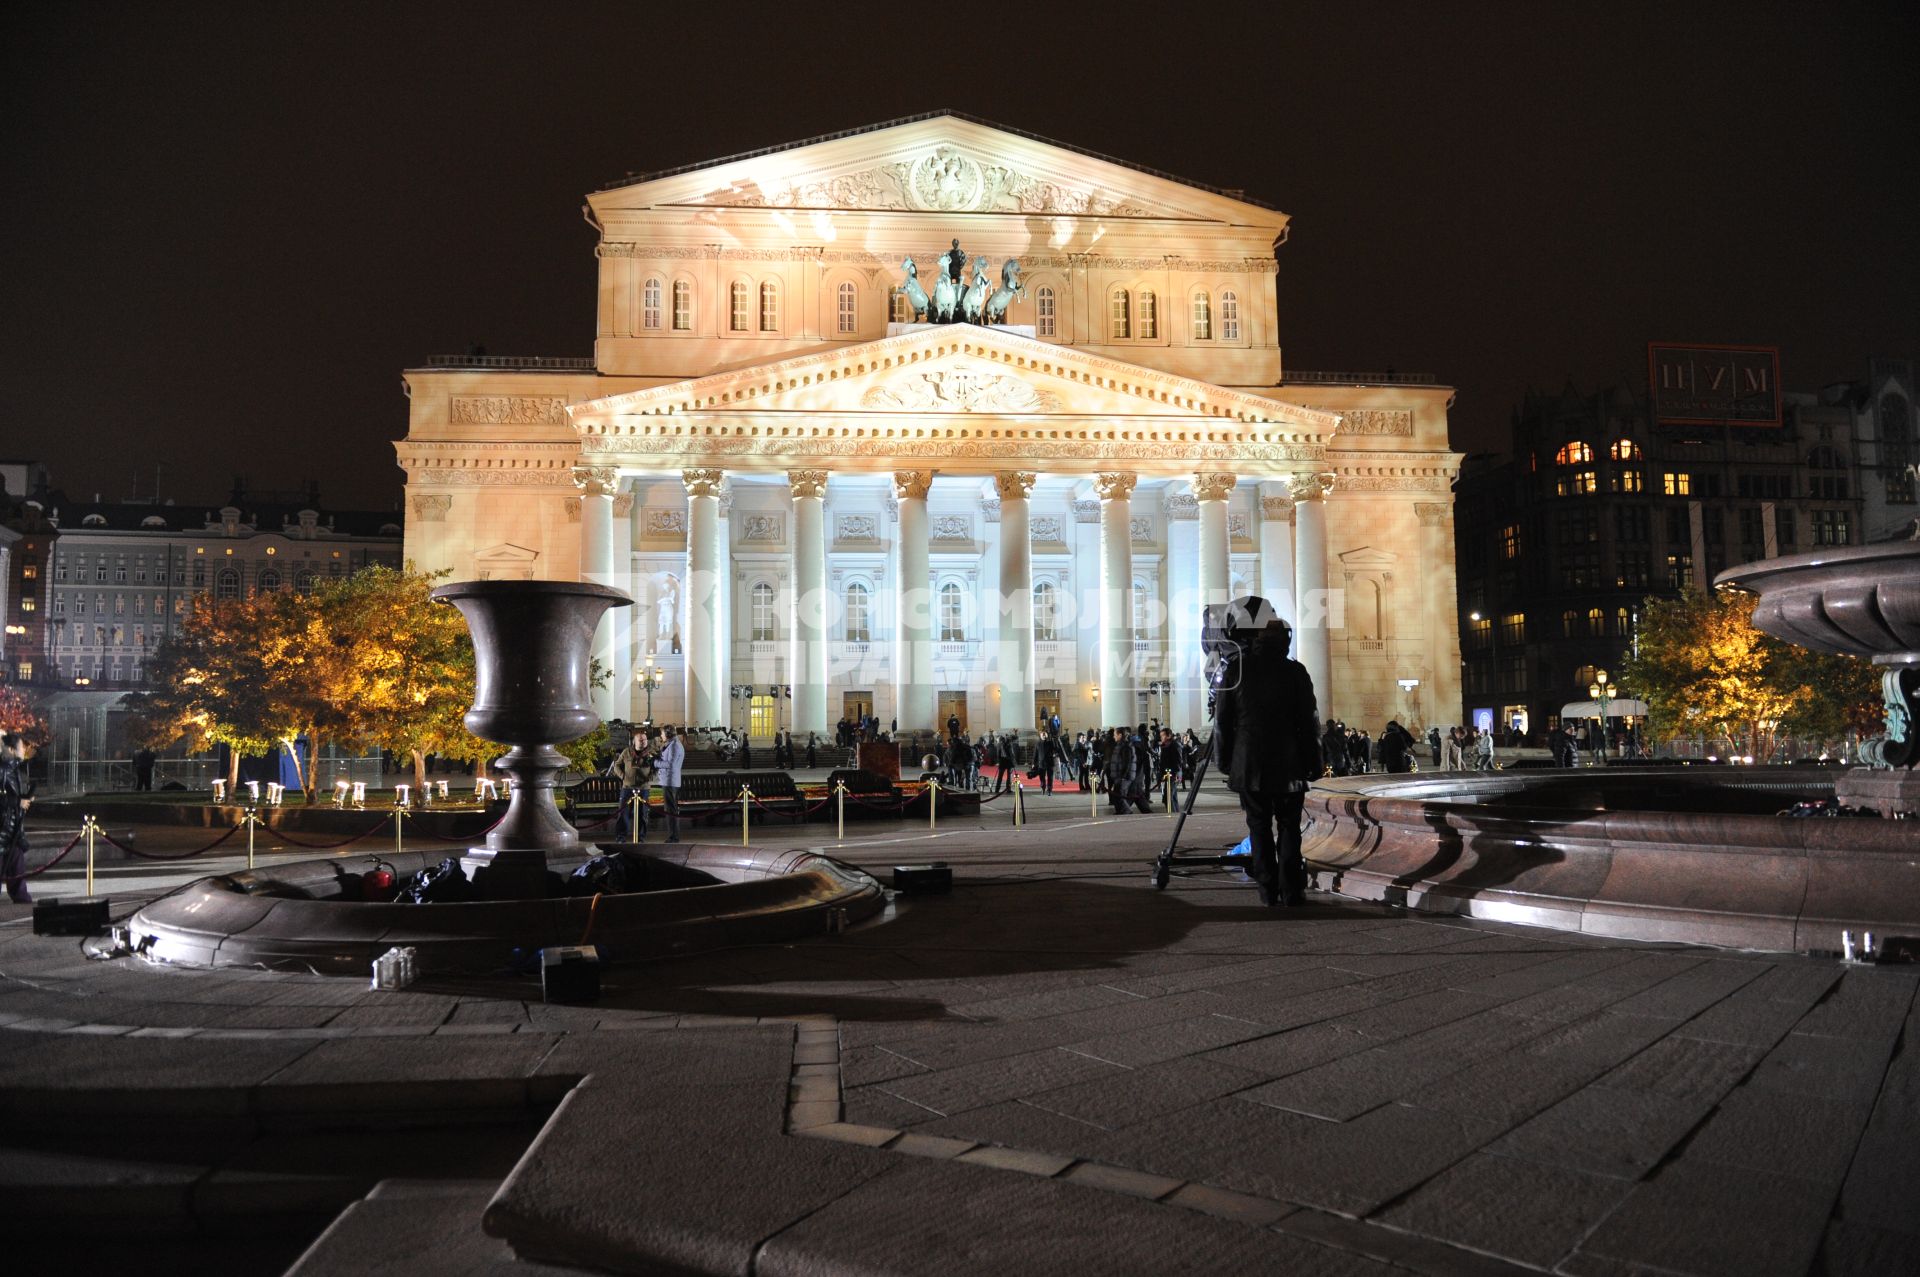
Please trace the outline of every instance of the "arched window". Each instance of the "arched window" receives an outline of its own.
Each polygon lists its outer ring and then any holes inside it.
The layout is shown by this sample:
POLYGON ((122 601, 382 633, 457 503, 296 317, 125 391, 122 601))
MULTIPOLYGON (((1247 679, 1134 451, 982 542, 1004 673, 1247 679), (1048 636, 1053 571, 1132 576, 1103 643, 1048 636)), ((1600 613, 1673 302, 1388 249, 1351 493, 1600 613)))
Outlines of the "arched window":
POLYGON ((1128 293, 1123 289, 1114 289, 1110 299, 1110 312, 1111 316, 1110 333, 1112 339, 1118 340, 1129 339, 1131 335, 1131 308, 1128 293))
POLYGON ((1056 297, 1054 289, 1049 286, 1043 286, 1036 291, 1036 335, 1043 338, 1052 338, 1056 336, 1056 297))
POLYGON ((1051 582, 1041 581, 1034 586, 1032 600, 1033 634, 1035 640, 1049 642, 1057 640, 1057 599, 1055 586, 1051 582))
POLYGON ((1220 297, 1220 311, 1221 337, 1223 341, 1236 342, 1240 340, 1241 332, 1237 294, 1231 290, 1223 290, 1220 297))
POLYGON ((662 322, 662 280, 657 277, 650 277, 644 282, 643 291, 642 323, 645 330, 659 330, 662 322))
POLYGON ((1572 609, 1568 609, 1562 612, 1562 621, 1563 637, 1575 637, 1578 620, 1578 613, 1572 609))
POLYGON ((260 571, 257 578, 257 589, 261 592, 278 591, 281 586, 281 576, 278 570, 271 568, 265 568, 260 571))
POLYGON ((845 596, 845 634, 847 642, 871 643, 870 606, 870 593, 865 583, 853 582, 847 586, 845 596))
POLYGON ((1596 637, 1603 636, 1605 632, 1604 615, 1603 609, 1597 607, 1589 608, 1587 615, 1588 633, 1596 637))
POLYGON ((749 302, 748 285, 742 281, 735 281, 729 285, 729 331, 746 332, 749 327, 749 302))
POLYGON ((780 326, 778 285, 771 281, 761 282, 759 289, 759 302, 760 310, 759 323, 761 331, 771 333, 778 332, 780 326))
POLYGON ((216 574, 215 591, 216 598, 222 600, 236 599, 240 597, 240 575, 237 569, 232 567, 224 567, 216 574))
POLYGON ((962 588, 957 582, 949 581, 941 586, 939 597, 940 642, 964 642, 965 637, 962 588))
POLYGON ((857 332, 857 292, 854 284, 850 282, 842 282, 836 290, 837 308, 837 332, 841 334, 853 334, 857 332))
POLYGON ((1131 626, 1135 640, 1145 640, 1148 636, 1148 605, 1149 593, 1147 584, 1143 579, 1137 578, 1132 583, 1130 602, 1131 626))
POLYGON ((913 312, 903 289, 894 289, 890 291, 889 304, 890 321, 894 323, 910 323, 913 319, 913 312))
POLYGON ((1139 295, 1138 302, 1139 323, 1138 334, 1141 340, 1149 340, 1157 338, 1157 297, 1151 290, 1142 290, 1139 295))
MULTIPOLYGON (((301 569, 296 578, 296 588, 300 594, 307 595, 312 594, 315 584, 315 575, 310 569, 301 569)), ((156 613, 159 608, 156 604, 156 613)))
POLYGON ((751 639, 756 642, 772 642, 776 636, 776 627, 774 605, 775 592, 772 586, 764 581, 753 585, 751 592, 751 639))
POLYGON ((693 315, 692 283, 684 279, 676 279, 672 286, 672 327, 674 331, 691 331, 693 315))
POLYGON ((1612 459, 1618 461, 1626 461, 1640 458, 1643 454, 1638 445, 1632 439, 1622 438, 1614 442, 1609 450, 1609 454, 1612 459))
POLYGON ((1625 607, 1616 608, 1614 616, 1614 635, 1621 637, 1629 637, 1631 633, 1631 615, 1629 609, 1625 607))
POLYGON ((1213 334, 1211 294, 1205 290, 1198 290, 1192 296, 1192 336, 1195 341, 1212 341, 1213 334))
POLYGON ((1555 455, 1555 463, 1561 465, 1571 465, 1590 464, 1593 459, 1593 451, 1589 445, 1580 441, 1573 441, 1564 445, 1555 455))

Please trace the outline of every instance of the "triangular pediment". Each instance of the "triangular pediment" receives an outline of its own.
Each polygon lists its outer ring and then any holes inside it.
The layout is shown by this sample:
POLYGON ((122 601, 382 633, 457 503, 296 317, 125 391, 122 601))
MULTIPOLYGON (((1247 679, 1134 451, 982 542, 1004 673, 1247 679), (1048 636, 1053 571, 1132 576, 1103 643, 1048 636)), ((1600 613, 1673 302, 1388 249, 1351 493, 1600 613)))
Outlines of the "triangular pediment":
POLYGON ((594 193, 589 198, 596 213, 671 206, 1080 217, 1198 221, 1271 228, 1276 237, 1284 232, 1288 216, 1232 195, 952 114, 938 114, 650 177, 594 193))
POLYGON ((836 418, 971 415, 979 417, 1085 419, 1106 423, 1124 420, 1216 418, 1230 422, 1279 425, 1305 439, 1321 440, 1333 433, 1339 416, 1048 343, 1002 328, 959 324, 913 326, 896 335, 868 343, 741 368, 572 405, 567 410, 578 430, 593 434, 634 418, 665 415, 713 420, 750 415, 808 413, 836 418))

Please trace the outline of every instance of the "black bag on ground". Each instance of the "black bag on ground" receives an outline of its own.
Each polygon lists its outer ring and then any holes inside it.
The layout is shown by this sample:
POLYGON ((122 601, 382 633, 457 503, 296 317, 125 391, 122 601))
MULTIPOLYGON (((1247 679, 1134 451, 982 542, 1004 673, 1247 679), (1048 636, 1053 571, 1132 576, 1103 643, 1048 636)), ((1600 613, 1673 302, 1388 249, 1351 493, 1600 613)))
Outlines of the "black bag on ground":
POLYGON ((629 880, 643 876, 639 868, 621 853, 610 853, 594 857, 572 871, 567 880, 567 894, 574 896, 624 892, 640 884, 629 880))
POLYGON ((439 865, 417 871, 409 881, 400 898, 412 903, 442 903, 466 901, 473 897, 473 887, 459 860, 451 857, 442 861, 439 865))

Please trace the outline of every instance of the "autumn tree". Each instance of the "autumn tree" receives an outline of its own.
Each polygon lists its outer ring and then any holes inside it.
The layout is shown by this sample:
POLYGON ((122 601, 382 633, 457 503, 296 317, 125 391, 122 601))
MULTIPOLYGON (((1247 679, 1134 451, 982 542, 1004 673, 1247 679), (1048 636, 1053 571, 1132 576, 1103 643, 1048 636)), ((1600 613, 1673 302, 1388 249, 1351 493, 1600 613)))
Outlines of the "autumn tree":
POLYGON ((13 685, 0 685, 0 732, 19 734, 37 748, 45 745, 49 737, 48 723, 44 715, 13 685))
POLYGON ((193 753, 224 743, 231 751, 227 783, 236 785, 241 756, 264 753, 279 740, 285 724, 277 717, 260 639, 262 610, 258 599, 216 601, 202 598, 185 614, 180 625, 158 648, 149 663, 151 689, 132 698, 133 720, 131 735, 134 743, 160 749, 182 740, 193 753))
POLYGON ((1621 686, 1646 700, 1657 731, 1663 735, 1723 736, 1756 758, 1769 758, 1781 730, 1828 738, 1871 721, 1877 683, 1867 662, 1805 651, 1756 629, 1751 622, 1755 598, 1735 592, 1689 592, 1674 600, 1650 599, 1643 605, 1637 651, 1623 669, 1621 686))

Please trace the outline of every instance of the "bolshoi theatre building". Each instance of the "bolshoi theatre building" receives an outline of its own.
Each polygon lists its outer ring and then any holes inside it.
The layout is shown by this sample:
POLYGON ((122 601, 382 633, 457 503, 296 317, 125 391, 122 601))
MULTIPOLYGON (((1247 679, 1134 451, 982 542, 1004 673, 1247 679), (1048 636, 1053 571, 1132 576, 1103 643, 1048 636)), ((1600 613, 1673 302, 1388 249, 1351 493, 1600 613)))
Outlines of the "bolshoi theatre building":
POLYGON ((866 712, 908 729, 1029 730, 1055 712, 1069 729, 1154 719, 1205 730, 1198 624, 1202 600, 1259 592, 1290 617, 1323 713, 1377 731, 1390 716, 1417 728, 1461 721, 1448 389, 1420 376, 1290 371, 1283 362, 1275 261, 1289 218, 1248 198, 946 112, 620 182, 587 196, 586 217, 597 233, 598 296, 592 359, 464 357, 405 372, 410 424, 396 451, 406 478, 405 555, 419 568, 465 578, 585 579, 624 588, 637 602, 603 622, 594 651, 610 674, 602 715, 805 735, 866 712))

